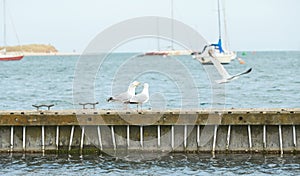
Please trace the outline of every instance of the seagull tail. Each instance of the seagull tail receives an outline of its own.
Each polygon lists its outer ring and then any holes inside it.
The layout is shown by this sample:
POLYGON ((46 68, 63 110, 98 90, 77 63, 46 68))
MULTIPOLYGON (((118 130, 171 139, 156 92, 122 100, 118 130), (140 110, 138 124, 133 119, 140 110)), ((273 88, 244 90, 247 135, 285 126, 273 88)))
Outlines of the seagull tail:
POLYGON ((107 100, 107 102, 113 101, 115 99, 113 97, 109 97, 107 100))
POLYGON ((125 104, 140 104, 138 102, 132 101, 129 100, 129 101, 122 102, 125 104))

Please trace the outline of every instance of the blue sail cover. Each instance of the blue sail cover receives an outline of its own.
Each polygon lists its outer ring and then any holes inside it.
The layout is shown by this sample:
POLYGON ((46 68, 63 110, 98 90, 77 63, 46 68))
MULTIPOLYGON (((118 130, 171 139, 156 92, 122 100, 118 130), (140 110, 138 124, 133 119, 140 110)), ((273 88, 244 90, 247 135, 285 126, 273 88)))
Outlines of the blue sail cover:
POLYGON ((219 48, 220 53, 224 53, 224 51, 222 47, 222 42, 220 38, 218 41, 218 44, 212 44, 212 46, 215 46, 218 50, 219 48))

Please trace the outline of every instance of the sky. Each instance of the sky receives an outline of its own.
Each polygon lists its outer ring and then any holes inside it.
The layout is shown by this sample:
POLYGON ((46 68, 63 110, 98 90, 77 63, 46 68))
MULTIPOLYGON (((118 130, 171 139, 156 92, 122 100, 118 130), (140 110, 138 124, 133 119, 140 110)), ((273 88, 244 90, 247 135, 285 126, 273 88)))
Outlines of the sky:
MULTIPOLYGON (((154 16, 171 17, 171 0, 41 0, 6 0, 8 14, 7 31, 7 41, 8 45, 17 45, 18 41, 15 32, 16 29, 20 44, 30 44, 34 43, 54 45, 60 52, 82 52, 93 38, 102 31, 107 28, 122 21, 137 17, 146 16, 154 16)), ((228 40, 230 45, 230 49, 235 51, 300 50, 300 38, 299 34, 300 28, 300 0, 220 0, 225 3, 228 40)), ((217 7, 217 0, 173 0, 174 4, 174 19, 178 20, 192 27, 200 33, 204 38, 210 42, 216 42, 218 38, 217 7)), ((0 45, 3 45, 3 15, 2 0, 1 1, 0 19, 1 26, 0 45)), ((136 46, 129 45, 122 49, 126 51, 133 51, 146 49, 136 46)))

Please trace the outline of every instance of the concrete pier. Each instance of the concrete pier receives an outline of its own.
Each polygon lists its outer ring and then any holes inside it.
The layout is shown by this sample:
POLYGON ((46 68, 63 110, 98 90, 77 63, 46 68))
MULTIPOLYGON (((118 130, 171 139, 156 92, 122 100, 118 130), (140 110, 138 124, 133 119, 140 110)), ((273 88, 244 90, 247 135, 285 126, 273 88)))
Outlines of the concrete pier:
POLYGON ((78 152, 82 153, 99 152, 137 151, 154 152, 192 152, 231 153, 247 153, 251 152, 264 153, 300 153, 300 109, 239 109, 211 110, 165 111, 161 112, 155 111, 136 112, 132 111, 120 111, 85 109, 78 111, 71 110, 65 111, 56 111, 52 110, 38 111, 0 111, 0 152, 19 152, 30 153, 34 152, 57 153, 71 153, 78 152))

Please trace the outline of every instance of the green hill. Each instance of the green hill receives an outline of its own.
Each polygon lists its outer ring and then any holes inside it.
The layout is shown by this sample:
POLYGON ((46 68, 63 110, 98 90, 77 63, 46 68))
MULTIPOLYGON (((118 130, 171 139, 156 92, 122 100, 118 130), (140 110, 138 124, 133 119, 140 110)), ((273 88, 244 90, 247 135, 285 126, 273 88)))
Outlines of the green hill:
MULTIPOLYGON (((7 52, 21 52, 38 53, 55 53, 59 51, 55 48, 55 47, 51 45, 37 44, 27 44, 29 45, 12 46, 7 46, 5 47, 7 52)), ((0 50, 4 48, 3 46, 0 46, 0 50)))

